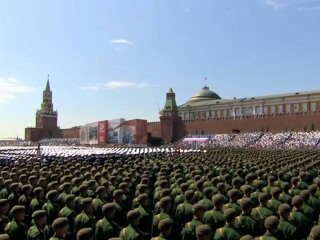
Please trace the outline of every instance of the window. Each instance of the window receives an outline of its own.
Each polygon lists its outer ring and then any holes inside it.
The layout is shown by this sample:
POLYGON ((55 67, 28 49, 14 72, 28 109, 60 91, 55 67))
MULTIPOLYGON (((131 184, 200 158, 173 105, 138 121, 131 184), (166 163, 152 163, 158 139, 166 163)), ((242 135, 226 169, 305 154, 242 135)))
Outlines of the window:
POLYGON ((278 105, 278 113, 283 113, 284 112, 283 109, 283 105, 281 104, 282 105, 278 105))
POLYGON ((261 107, 260 106, 256 106, 255 109, 255 114, 261 114, 261 107))
POLYGON ((240 113, 240 109, 239 108, 235 108, 235 116, 240 116, 241 114, 240 113))
POLYGON ((299 112, 300 110, 299 104, 294 104, 294 112, 299 112))
POLYGON ((221 115, 221 110, 217 110, 217 117, 220 117, 221 115))
POLYGON ((188 120, 188 113, 186 111, 184 114, 184 120, 188 120))
POLYGON ((211 118, 212 114, 211 115, 211 111, 208 111, 207 113, 207 117, 210 118, 211 118))
POLYGON ((264 114, 268 114, 268 106, 264 106, 263 111, 264 114))
POLYGON ((292 104, 286 104, 286 112, 288 113, 292 112, 291 105, 292 104))
POLYGON ((312 102, 311 105, 311 111, 317 111, 317 106, 316 102, 312 102))
POLYGON ((227 117, 228 113, 228 110, 224 109, 226 110, 223 110, 223 116, 226 117, 227 117))
POLYGON ((303 112, 307 112, 308 110, 308 103, 303 103, 302 106, 302 110, 303 112))
POLYGON ((270 108, 270 110, 271 114, 275 114, 276 112, 275 106, 273 104, 270 108))
POLYGON ((214 109, 212 112, 212 117, 215 117, 216 115, 216 111, 214 109))

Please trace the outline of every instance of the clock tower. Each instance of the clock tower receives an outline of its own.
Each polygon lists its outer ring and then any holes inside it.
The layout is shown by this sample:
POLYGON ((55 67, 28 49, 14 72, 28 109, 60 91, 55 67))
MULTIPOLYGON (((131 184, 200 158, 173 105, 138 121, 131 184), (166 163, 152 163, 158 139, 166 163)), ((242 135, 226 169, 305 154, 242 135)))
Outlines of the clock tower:
POLYGON ((41 109, 36 111, 36 128, 42 128, 43 130, 43 138, 51 138, 56 136, 57 134, 58 129, 57 122, 58 115, 57 111, 54 111, 53 109, 52 96, 52 92, 50 88, 49 75, 48 76, 48 80, 47 78, 46 86, 43 92, 42 102, 41 105, 41 109))

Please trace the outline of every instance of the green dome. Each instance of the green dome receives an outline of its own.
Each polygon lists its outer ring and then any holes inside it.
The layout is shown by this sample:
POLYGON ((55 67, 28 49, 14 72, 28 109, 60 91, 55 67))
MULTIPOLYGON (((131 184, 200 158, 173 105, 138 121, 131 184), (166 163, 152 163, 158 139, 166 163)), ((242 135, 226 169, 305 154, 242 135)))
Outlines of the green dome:
POLYGON ((221 97, 216 93, 210 90, 209 87, 205 86, 200 91, 196 93, 190 98, 189 102, 202 101, 210 100, 221 99, 221 97))

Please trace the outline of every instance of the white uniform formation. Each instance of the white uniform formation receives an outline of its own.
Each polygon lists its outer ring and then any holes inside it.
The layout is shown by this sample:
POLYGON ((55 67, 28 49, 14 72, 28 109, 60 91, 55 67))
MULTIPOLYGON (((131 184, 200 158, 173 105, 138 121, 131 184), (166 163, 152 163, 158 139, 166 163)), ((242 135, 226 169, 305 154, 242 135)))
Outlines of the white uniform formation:
POLYGON ((197 146, 198 147, 223 147, 244 148, 248 148, 289 149, 320 149, 320 131, 314 131, 312 132, 293 132, 271 133, 254 132, 252 133, 228 134, 218 134, 209 136, 205 136, 206 140, 204 142, 204 136, 193 136, 189 135, 179 143, 180 146, 188 148, 197 146), (198 141, 199 138, 202 141, 198 141))
POLYGON ((40 158, 44 161, 67 159, 81 159, 92 160, 113 158, 117 158, 133 156, 154 155, 170 155, 178 153, 183 153, 200 152, 200 150, 186 149, 167 148, 147 147, 138 148, 120 147, 93 147, 71 146, 41 146, 39 152, 38 147, 32 146, 33 147, 15 146, 4 146, 0 148, 0 163, 3 163, 5 165, 9 165, 15 162, 15 161, 35 159, 36 158, 40 158))

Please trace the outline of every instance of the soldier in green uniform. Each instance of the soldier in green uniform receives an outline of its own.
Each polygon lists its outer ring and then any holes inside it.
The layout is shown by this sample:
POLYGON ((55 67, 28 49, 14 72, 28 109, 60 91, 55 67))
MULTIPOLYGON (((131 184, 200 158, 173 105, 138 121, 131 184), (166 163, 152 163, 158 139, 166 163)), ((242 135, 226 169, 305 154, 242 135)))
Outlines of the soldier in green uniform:
POLYGON ((7 233, 8 234, 10 238, 8 239, 13 240, 25 239, 27 238, 27 234, 28 228, 23 222, 25 217, 25 207, 20 205, 16 205, 11 209, 10 214, 13 218, 6 226, 5 229, 5 233, 7 233))
POLYGON ((198 203, 192 206, 193 214, 193 220, 185 224, 185 226, 183 230, 182 231, 182 236, 183 240, 196 240, 196 228, 199 226, 204 224, 203 222, 203 218, 205 210, 204 206, 202 204, 198 203))
POLYGON ((140 212, 136 209, 128 212, 127 216, 129 224, 128 227, 122 229, 119 236, 121 238, 124 240, 144 240, 146 239, 143 233, 137 228, 139 224, 140 218, 140 212))
POLYGON ((0 192, 0 197, 3 199, 7 199, 10 194, 11 194, 11 190, 10 185, 12 184, 12 180, 10 179, 6 179, 4 182, 4 186, 0 192))
POLYGON ((267 230, 265 234, 262 236, 255 238, 258 240, 280 240, 277 235, 277 231, 279 223, 279 219, 275 216, 270 216, 266 218, 264 224, 266 230, 267 230))
POLYGON ((240 233, 238 234, 244 235, 246 234, 255 235, 257 231, 257 222, 251 217, 252 205, 250 198, 244 198, 240 200, 240 206, 242 210, 241 214, 237 217, 236 216, 235 226, 236 230, 240 233))
POLYGON ((237 202, 240 196, 239 192, 240 191, 236 189, 232 189, 227 192, 227 193, 230 199, 230 201, 224 205, 223 210, 230 208, 233 208, 236 212, 238 216, 241 212, 241 209, 238 203, 237 202))
POLYGON ((199 201, 199 203, 200 203, 204 206, 205 210, 205 211, 209 211, 209 210, 213 209, 214 206, 212 200, 211 201, 213 194, 213 188, 211 187, 205 187, 203 190, 203 192, 204 196, 202 200, 199 201))
POLYGON ((82 200, 82 212, 76 216, 75 221, 75 232, 77 233, 80 229, 85 228, 90 228, 95 229, 95 221, 93 215, 93 209, 92 202, 92 198, 86 198, 82 200))
POLYGON ((176 220, 180 227, 184 227, 185 223, 186 223, 192 220, 193 216, 192 206, 194 202, 194 191, 190 190, 189 190, 185 192, 185 201, 177 206, 176 213, 176 220))
POLYGON ((316 223, 318 219, 318 215, 317 217, 316 212, 308 203, 310 198, 310 194, 308 190, 302 190, 300 193, 300 195, 303 199, 303 203, 301 207, 301 211, 314 223, 316 223))
POLYGON ((224 199, 222 195, 220 194, 216 194, 218 195, 213 196, 213 201, 214 207, 212 210, 205 212, 204 217, 204 222, 209 225, 212 229, 214 231, 218 228, 220 228, 224 226, 225 224, 225 218, 223 213, 222 210, 224 202, 224 199))
POLYGON ((151 238, 151 240, 166 240, 170 239, 174 222, 171 218, 166 218, 159 221, 158 228, 161 232, 159 236, 151 238))
POLYGON ((106 192, 106 188, 103 186, 99 186, 96 190, 96 198, 93 199, 94 216, 98 219, 100 219, 102 216, 102 207, 106 202, 107 195, 106 192))
POLYGON ((32 199, 31 196, 32 187, 31 184, 27 184, 22 186, 22 192, 23 194, 19 197, 18 201, 19 205, 25 206, 26 212, 25 220, 25 224, 30 225, 31 221, 30 203, 32 199))
POLYGON ((291 196, 289 193, 290 188, 290 184, 287 182, 283 182, 281 186, 282 190, 282 194, 281 192, 279 196, 279 201, 281 201, 283 203, 291 204, 292 197, 291 196))
POLYGON ((278 209, 278 208, 282 203, 283 202, 279 201, 279 197, 282 191, 281 190, 279 187, 273 187, 270 191, 270 192, 272 196, 272 197, 269 201, 268 199, 267 207, 271 210, 272 210, 275 215, 276 213, 278 209))
POLYGON ((54 233, 53 237, 50 238, 50 240, 63 240, 67 239, 68 227, 68 222, 67 218, 58 218, 54 220, 52 224, 52 227, 54 231, 54 233))
POLYGON ((278 213, 280 217, 278 229, 279 232, 281 232, 281 237, 282 235, 283 240, 292 240, 296 239, 296 233, 297 229, 296 228, 290 221, 290 215, 291 209, 290 205, 286 204, 281 204, 278 209, 278 213))
POLYGON ((290 215, 290 221, 297 229, 296 234, 297 232, 297 239, 302 239, 307 237, 310 231, 311 227, 311 222, 306 215, 302 212, 301 208, 303 204, 303 200, 301 196, 295 196, 294 198, 293 196, 292 203, 293 207, 292 211, 290 215))
POLYGON ((77 234, 77 240, 93 240, 94 238, 94 231, 90 228, 84 228, 80 230, 77 234))
POLYGON ((10 207, 9 203, 7 199, 0 199, 0 234, 3 234, 4 232, 5 227, 9 222, 10 221, 7 215, 10 207))
POLYGON ((245 235, 241 237, 240 240, 254 240, 254 237, 250 235, 245 235))
POLYGON ((151 231, 152 225, 153 215, 150 209, 149 210, 149 205, 150 201, 148 196, 145 192, 145 194, 140 194, 138 197, 139 206, 137 209, 140 213, 140 220, 138 228, 145 233, 147 233, 151 235, 151 231))
POLYGON ((69 226, 69 230, 71 234, 75 234, 75 225, 74 220, 75 222, 76 212, 74 211, 75 203, 75 197, 73 194, 69 194, 64 198, 65 204, 65 206, 61 209, 59 213, 59 217, 66 218, 68 219, 69 226))
POLYGON ((31 213, 37 210, 41 210, 44 204, 43 198, 44 196, 44 192, 42 187, 37 187, 33 189, 33 193, 34 197, 31 201, 30 204, 30 211, 31 213))
POLYGON ((152 236, 158 236, 160 233, 158 229, 158 225, 161 220, 168 218, 172 218, 172 200, 169 196, 161 198, 160 202, 161 212, 153 217, 152 226, 152 236))
POLYGON ((31 226, 28 232, 27 237, 28 240, 45 240, 45 232, 44 232, 47 221, 47 214, 45 210, 36 210, 32 215, 33 220, 34 222, 33 226, 31 226))
POLYGON ((226 222, 225 226, 216 230, 214 236, 214 240, 235 240, 240 239, 241 236, 240 235, 236 230, 235 226, 235 222, 237 215, 236 211, 234 209, 230 208, 224 211, 224 215, 226 222))
POLYGON ((126 212, 124 209, 123 204, 123 191, 119 189, 115 190, 113 193, 114 202, 113 200, 114 205, 115 203, 116 209, 115 215, 114 217, 114 221, 119 225, 122 227, 126 227, 128 223, 127 221, 126 212))
POLYGON ((20 196, 20 188, 19 183, 13 183, 10 185, 11 191, 11 192, 9 196, 8 195, 8 200, 10 204, 10 206, 13 206, 18 205, 18 201, 20 196))
POLYGON ((64 206, 65 204, 65 199, 67 195, 71 193, 72 187, 71 183, 67 182, 63 183, 61 187, 63 190, 62 194, 61 192, 58 198, 60 206, 64 206))
POLYGON ((102 213, 104 217, 97 222, 95 230, 95 240, 99 240, 110 239, 108 238, 119 236, 120 231, 121 227, 113 221, 114 215, 115 215, 116 207, 114 203, 108 203, 102 206, 102 213))
POLYGON ((201 225, 196 228, 196 239, 199 240, 211 240, 212 238, 212 230, 209 225, 201 225))
MULTIPOLYGON (((264 221, 267 217, 271 216, 274 213, 267 207, 267 203, 269 199, 269 195, 266 193, 260 193, 259 196, 259 201, 260 205, 252 210, 251 215, 253 219, 257 221, 260 230, 263 229, 264 221)), ((259 231, 258 234, 260 233, 259 231)))

